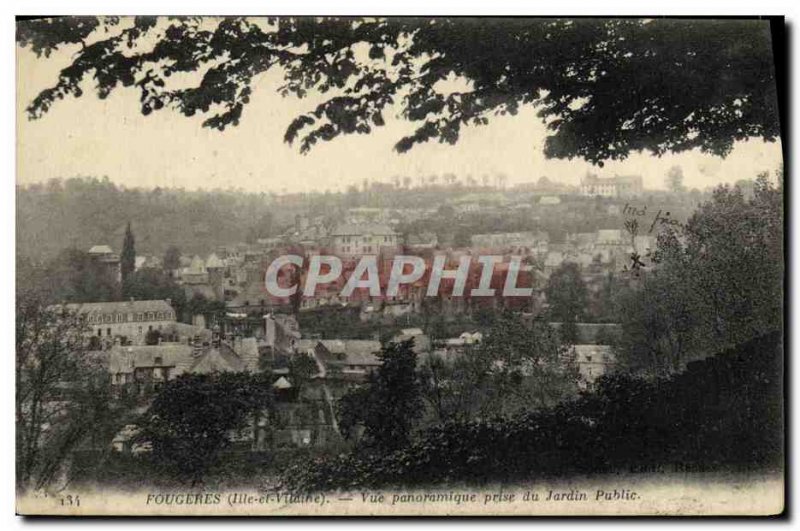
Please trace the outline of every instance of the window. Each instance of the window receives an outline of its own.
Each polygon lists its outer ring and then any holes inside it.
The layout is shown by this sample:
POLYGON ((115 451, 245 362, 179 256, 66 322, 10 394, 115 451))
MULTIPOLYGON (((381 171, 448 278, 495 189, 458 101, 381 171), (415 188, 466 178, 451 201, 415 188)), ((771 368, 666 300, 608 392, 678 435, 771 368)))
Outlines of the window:
POLYGON ((163 364, 163 360, 162 357, 158 356, 154 358, 154 365, 161 365, 163 364))
POLYGON ((111 334, 111 328, 107 328, 107 336, 109 336, 110 338, 111 334))

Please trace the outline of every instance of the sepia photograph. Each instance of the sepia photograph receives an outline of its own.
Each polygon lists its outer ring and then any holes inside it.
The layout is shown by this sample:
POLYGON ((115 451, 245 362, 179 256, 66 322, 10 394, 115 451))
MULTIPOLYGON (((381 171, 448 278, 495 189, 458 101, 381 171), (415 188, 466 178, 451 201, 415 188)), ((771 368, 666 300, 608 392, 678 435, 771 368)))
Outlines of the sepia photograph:
POLYGON ((15 373, 14 480, 17 515, 126 516, 779 516, 786 510, 785 244, 784 173, 787 109, 786 33, 784 17, 160 16, 18 16, 15 21, 15 373))

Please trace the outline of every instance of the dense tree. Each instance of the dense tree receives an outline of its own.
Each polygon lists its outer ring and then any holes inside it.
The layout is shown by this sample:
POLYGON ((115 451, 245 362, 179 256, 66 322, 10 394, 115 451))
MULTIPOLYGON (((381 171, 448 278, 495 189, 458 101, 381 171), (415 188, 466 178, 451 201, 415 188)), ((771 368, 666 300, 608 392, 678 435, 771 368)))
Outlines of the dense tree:
POLYGON ((683 183, 684 179, 683 170, 680 166, 672 166, 668 171, 665 179, 666 189, 674 193, 679 193, 685 190, 683 183))
POLYGON ((120 269, 122 285, 124 291, 127 290, 127 283, 128 281, 135 271, 136 267, 135 266, 136 255, 135 246, 135 239, 132 231, 130 222, 128 222, 125 233, 120 260, 120 269))
MULTIPOLYGON (((105 179, 78 177, 17 187, 17 248, 19 254, 39 261, 50 260, 66 247, 87 250, 98 243, 122 241, 128 220, 136 229, 136 250, 138 254, 163 256, 167 248, 174 245, 188 254, 207 253, 216 247, 244 240, 246 228, 254 224, 272 208, 267 198, 261 194, 230 190, 137 189, 118 186, 105 179)), ((309 208, 309 201, 299 194, 282 197, 281 219, 275 219, 276 226, 287 226, 294 213, 309 208)))
POLYGON ((437 421, 462 420, 490 417, 549 407, 575 394, 578 380, 577 368, 568 348, 562 345, 558 333, 544 321, 526 323, 521 317, 510 312, 503 312, 492 316, 484 332, 484 341, 471 347, 462 355, 447 359, 432 356, 419 368, 423 396, 437 421))
POLYGON ((299 142, 301 151, 343 134, 365 134, 384 124, 384 114, 397 104, 403 117, 419 125, 414 133, 399 140, 394 148, 401 152, 432 139, 455 144, 464 125, 487 124, 491 115, 516 113, 521 105, 535 104, 550 133, 544 147, 546 156, 562 158, 581 157, 599 164, 608 159, 622 159, 634 150, 649 150, 656 154, 697 148, 720 155, 728 153, 735 141, 755 136, 774 141, 779 135, 775 79, 768 22, 758 20, 455 18, 204 18, 200 17, 70 18, 65 17, 18 22, 17 42, 43 57, 68 44, 74 52, 71 63, 62 70, 55 85, 42 91, 27 108, 30 118, 40 117, 60 98, 82 95, 82 80, 93 76, 98 97, 104 98, 121 85, 140 91, 141 111, 146 115, 161 109, 173 109, 185 115, 210 114, 203 125, 219 129, 238 124, 252 95, 254 78, 271 69, 279 69, 285 81, 278 91, 300 97, 316 91, 328 98, 287 126, 285 141, 299 142), (171 75, 203 71, 194 84, 179 86, 171 83, 171 75), (461 81, 449 91, 440 88, 444 81, 461 81))
POLYGON ((517 314, 507 311, 498 315, 484 335, 484 339, 473 352, 479 366, 485 367, 489 377, 483 390, 487 397, 482 413, 502 414, 522 409, 548 407, 575 393, 578 377, 577 368, 570 352, 554 329, 540 319, 527 323, 517 314))
POLYGON ((184 289, 180 286, 166 273, 160 270, 149 268, 143 268, 131 275, 127 283, 127 296, 139 300, 171 300, 172 304, 180 311, 187 307, 187 303, 184 289))
POLYGON ((231 436, 244 429, 258 416, 269 410, 272 401, 271 388, 265 376, 246 373, 214 373, 206 375, 181 375, 164 386, 140 420, 137 440, 151 444, 154 459, 174 476, 196 484, 203 481, 209 471, 220 463, 220 453, 231 445, 231 436))
POLYGON ((622 288, 623 283, 617 277, 613 272, 609 272, 603 280, 599 291, 589 298, 588 315, 592 322, 611 323, 615 323, 619 320, 617 304, 618 295, 622 288))
POLYGON ((203 315, 208 323, 214 323, 216 319, 223 315, 226 310, 225 301, 211 300, 200 293, 195 293, 193 297, 182 304, 178 305, 177 310, 185 319, 189 320, 196 315, 203 315))
POLYGON ((545 291, 549 307, 550 317, 562 323, 561 334, 563 339, 568 342, 574 342, 577 338, 577 332, 576 323, 580 321, 586 310, 588 302, 587 288, 581 276, 579 265, 568 261, 551 274, 545 291))
POLYGON ((68 247, 47 263, 36 263, 22 257, 18 259, 17 282, 17 292, 30 294, 47 303, 75 303, 119 300, 120 286, 111 269, 105 267, 92 258, 87 252, 68 247))
POLYGON ((357 451, 325 459, 302 459, 284 471, 281 486, 291 492, 422 489, 449 489, 461 484, 522 483, 541 477, 571 479, 593 475, 629 474, 632 469, 698 468, 707 473, 775 473, 784 470, 783 390, 781 385, 783 366, 782 334, 772 333, 693 365, 681 374, 655 379, 618 374, 602 377, 592 391, 551 408, 504 417, 447 422, 422 431, 409 446, 382 456, 357 451))
POLYGON ((36 298, 21 297, 17 299, 16 318, 16 448, 17 484, 21 489, 47 487, 67 470, 70 453, 94 434, 98 434, 111 424, 112 412, 109 399, 109 381, 107 372, 87 350, 84 334, 87 327, 84 316, 63 307, 46 307, 36 298))
POLYGON ((260 238, 265 238, 272 235, 275 228, 275 225, 273 216, 270 212, 266 212, 259 218, 255 224, 248 228, 244 239, 249 243, 255 243, 260 238))
POLYGON ((166 250, 164 255, 163 262, 163 266, 164 270, 169 271, 173 271, 179 269, 181 264, 180 262, 181 254, 179 248, 171 244, 166 250))
POLYGON ((711 200, 701 205, 684 227, 661 230, 654 259, 657 264, 652 272, 648 272, 623 296, 621 304, 623 331, 620 358, 628 367, 656 372, 670 372, 680 368, 688 361, 710 355, 768 333, 782 330, 783 266, 783 209, 782 186, 774 187, 763 175, 757 179, 752 199, 746 199, 739 188, 723 186, 716 189, 711 200))
POLYGON ((302 394, 302 390, 311 378, 319 372, 319 368, 315 360, 312 356, 302 353, 298 353, 290 358, 288 365, 289 377, 293 387, 298 396, 302 394))
POLYGON ((364 446, 381 451, 389 451, 402 447, 410 441, 415 422, 420 418, 422 406, 419 387, 416 376, 416 354, 413 349, 413 339, 397 343, 389 343, 383 347, 378 356, 381 362, 380 367, 370 375, 365 385, 354 389, 344 396, 338 405, 339 429, 347 436, 358 426, 362 426, 364 430, 361 442, 364 446))

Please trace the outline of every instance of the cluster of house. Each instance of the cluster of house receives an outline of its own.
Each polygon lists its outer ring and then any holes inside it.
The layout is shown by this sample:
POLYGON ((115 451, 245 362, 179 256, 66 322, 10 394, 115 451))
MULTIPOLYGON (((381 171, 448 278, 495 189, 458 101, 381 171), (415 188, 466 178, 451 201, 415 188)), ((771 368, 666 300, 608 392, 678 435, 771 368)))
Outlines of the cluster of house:
MULTIPOLYGON (((619 229, 570 234, 560 243, 552 242, 546 232, 530 231, 472 234, 468 248, 441 248, 434 232, 402 235, 395 230, 399 224, 432 216, 437 209, 356 207, 346 211, 335 225, 322 217, 297 216, 295 223, 279 236, 217 248, 207 256, 181 256, 179 266, 169 272, 187 296, 225 302, 228 314, 221 322, 207 323, 200 317, 192 325, 180 323, 169 300, 91 303, 73 306, 86 315, 91 344, 108 368, 113 388, 119 394, 147 401, 164 383, 180 375, 219 372, 270 372, 278 404, 275 411, 257 421, 239 437, 238 444, 253 449, 322 445, 339 437, 335 409, 336 401, 354 385, 358 385, 380 365, 378 340, 318 339, 303 337, 296 321, 285 312, 295 301, 270 296, 263 279, 269 262, 289 248, 300 248, 305 255, 333 253, 343 259, 342 280, 319 286, 313 297, 299 298, 298 312, 324 307, 354 307, 363 321, 381 320, 394 324, 407 315, 425 311, 426 278, 403 286, 396 295, 376 297, 360 292, 344 300, 339 292, 360 257, 376 255, 383 289, 395 254, 414 254, 430 260, 443 255, 448 269, 455 269, 464 256, 492 255, 523 257, 520 274, 535 289, 520 309, 534 315, 547 305, 543 290, 550 275, 566 263, 577 264, 591 295, 598 295, 609 272, 621 270, 633 252, 644 255, 656 245, 652 236, 631 236, 619 229), (292 370, 297 359, 311 360, 314 371, 302 377, 292 370)), ((576 191, 555 183, 538 183, 533 201, 510 203, 508 195, 497 192, 467 193, 449 201, 455 212, 505 213, 515 208, 535 208, 541 216, 558 215, 570 207, 561 201, 564 193, 617 198, 634 197, 642 192, 641 176, 602 178, 587 174, 576 191)), ((614 366, 613 354, 597 332, 606 325, 578 324, 578 340, 573 352, 584 385, 589 385, 614 366)), ((412 339, 419 357, 440 356, 446 360, 467 354, 483 340, 480 332, 466 331, 459 336, 433 342, 420 328, 405 328, 394 340, 412 339)), ((119 278, 120 258, 106 245, 92 247, 88 253, 109 274, 119 278)), ((436 300, 437 312, 445 315, 468 311, 469 299, 445 296, 436 300)), ((135 426, 125 425, 114 440, 115 449, 131 451, 135 426)), ((159 258, 136 256, 136 268, 164 268, 159 258)), ((508 273, 507 261, 494 267, 498 277, 508 273)), ((618 205, 608 204, 608 215, 621 215, 618 205)), ((493 305, 509 303, 492 297, 486 303, 493 305)))
MULTIPOLYGON (((72 309, 84 314, 90 326, 87 335, 98 350, 94 354, 106 366, 115 396, 132 398, 140 402, 139 412, 164 384, 182 374, 205 374, 217 372, 269 372, 278 404, 270 414, 256 420, 236 441, 239 446, 257 450, 279 447, 323 445, 340 437, 335 412, 337 401, 353 386, 363 383, 369 374, 380 366, 381 343, 375 340, 329 339, 303 338, 295 318, 284 314, 266 314, 259 327, 246 336, 233 326, 218 326, 208 329, 176 322, 174 311, 167 300, 108 302, 71 305, 72 309), (292 369, 301 356, 313 368, 304 375, 292 369), (157 342, 147 341, 147 331, 160 331, 157 342), (102 337, 102 346, 93 341, 102 337)), ((480 332, 464 332, 460 336, 434 342, 419 328, 402 329, 393 341, 413 340, 414 348, 421 360, 437 355, 446 361, 468 353, 483 340, 480 332)), ((589 385, 615 365, 609 346, 597 344, 597 325, 579 325, 579 339, 586 342, 573 346, 583 385, 589 385)), ((113 441, 114 448, 123 451, 138 451, 133 442, 136 431, 131 419, 121 420, 121 429, 113 441)))
MULTIPOLYGON (((322 216, 296 215, 294 224, 282 234, 248 243, 223 245, 207 256, 182 256, 178 267, 169 273, 183 287, 187 300, 199 295, 208 300, 224 301, 231 311, 256 314, 278 309, 291 301, 274 299, 264 289, 264 274, 268 264, 278 255, 293 247, 301 248, 304 254, 334 254, 345 259, 345 271, 363 255, 376 255, 388 260, 398 253, 430 257, 444 255, 449 263, 456 263, 463 254, 485 254, 489 252, 503 256, 521 255, 529 258, 541 285, 562 264, 571 262, 579 265, 590 283, 599 279, 601 272, 619 271, 629 261, 632 250, 642 255, 655 244, 651 238, 640 236, 634 242, 619 230, 604 230, 569 235, 564 243, 551 243, 548 234, 540 231, 473 234, 468 248, 441 247, 434 232, 399 234, 396 229, 399 225, 435 215, 436 208, 382 208, 360 206, 341 212, 336 223, 322 216)), ((564 214, 563 194, 620 198, 633 197, 642 193, 642 176, 618 176, 602 178, 587 173, 577 188, 541 179, 526 189, 524 184, 517 187, 534 195, 507 194, 497 190, 470 191, 449 199, 448 203, 456 212, 507 213, 510 209, 539 207, 538 215, 544 217, 564 214)), ((375 301, 369 298, 362 301, 365 320, 375 316, 376 303, 390 313, 420 311, 412 285, 392 300, 375 301)), ((88 253, 111 275, 119 279, 120 258, 108 245, 95 245, 88 253)), ((324 306, 352 303, 352 299, 344 302, 338 295, 336 285, 312 298, 300 301, 303 310, 324 306)), ((162 268, 162 261, 158 257, 136 256, 136 268, 162 268)), ((608 214, 619 215, 619 205, 608 204, 608 214)), ((541 298, 541 292, 532 298, 541 298)))
MULTIPOLYGON (((531 312, 541 303, 542 289, 553 272, 566 263, 578 264, 591 291, 599 289, 608 273, 622 270, 634 251, 644 256, 655 244, 654 237, 647 235, 632 237, 621 230, 598 230, 593 232, 570 234, 563 243, 550 243, 547 233, 539 231, 477 234, 471 236, 471 247, 439 249, 434 246, 435 236, 410 244, 402 244, 400 235, 387 225, 378 223, 346 224, 335 227, 324 242, 305 246, 302 252, 308 256, 316 254, 334 254, 342 258, 343 270, 338 281, 319 286, 313 297, 302 297, 299 301, 299 310, 308 310, 320 307, 354 305, 361 308, 363 318, 400 316, 421 311, 421 301, 425 294, 425 279, 402 287, 399 293, 390 297, 374 297, 362 292, 345 298, 339 296, 344 284, 362 256, 377 256, 379 273, 383 288, 389 277, 394 257, 399 254, 413 254, 431 261, 442 256, 448 268, 456 268, 464 256, 495 255, 504 256, 504 263, 496 266, 496 275, 503 275, 512 256, 522 256, 524 260, 521 272, 533 277, 534 296, 531 301, 531 312)), ((276 245, 259 251, 243 251, 235 247, 220 249, 204 259, 198 256, 184 258, 182 268, 173 271, 173 276, 184 288, 188 300, 199 294, 210 300, 224 301, 231 312, 258 313, 283 309, 292 304, 288 298, 273 297, 264 286, 265 272, 273 259, 287 251, 287 246, 276 245)), ((454 308, 463 305, 464 301, 454 301, 454 308)))

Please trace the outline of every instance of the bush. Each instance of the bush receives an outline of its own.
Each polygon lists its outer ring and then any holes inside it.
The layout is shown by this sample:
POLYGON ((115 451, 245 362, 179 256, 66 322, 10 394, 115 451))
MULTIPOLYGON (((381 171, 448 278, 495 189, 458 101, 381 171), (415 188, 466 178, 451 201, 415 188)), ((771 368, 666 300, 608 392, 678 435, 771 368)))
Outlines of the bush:
POLYGON ((603 378, 595 391, 548 410, 495 419, 446 423, 432 428, 403 448, 389 453, 345 453, 329 459, 320 458, 293 464, 283 471, 283 487, 301 492, 378 487, 428 485, 450 481, 478 484, 497 480, 510 481, 534 477, 626 471, 633 467, 677 464, 710 470, 737 469, 767 469, 781 466, 783 456, 781 371, 782 347, 779 333, 757 339, 733 350, 690 365, 685 372, 668 379, 649 380, 624 374, 603 378))

